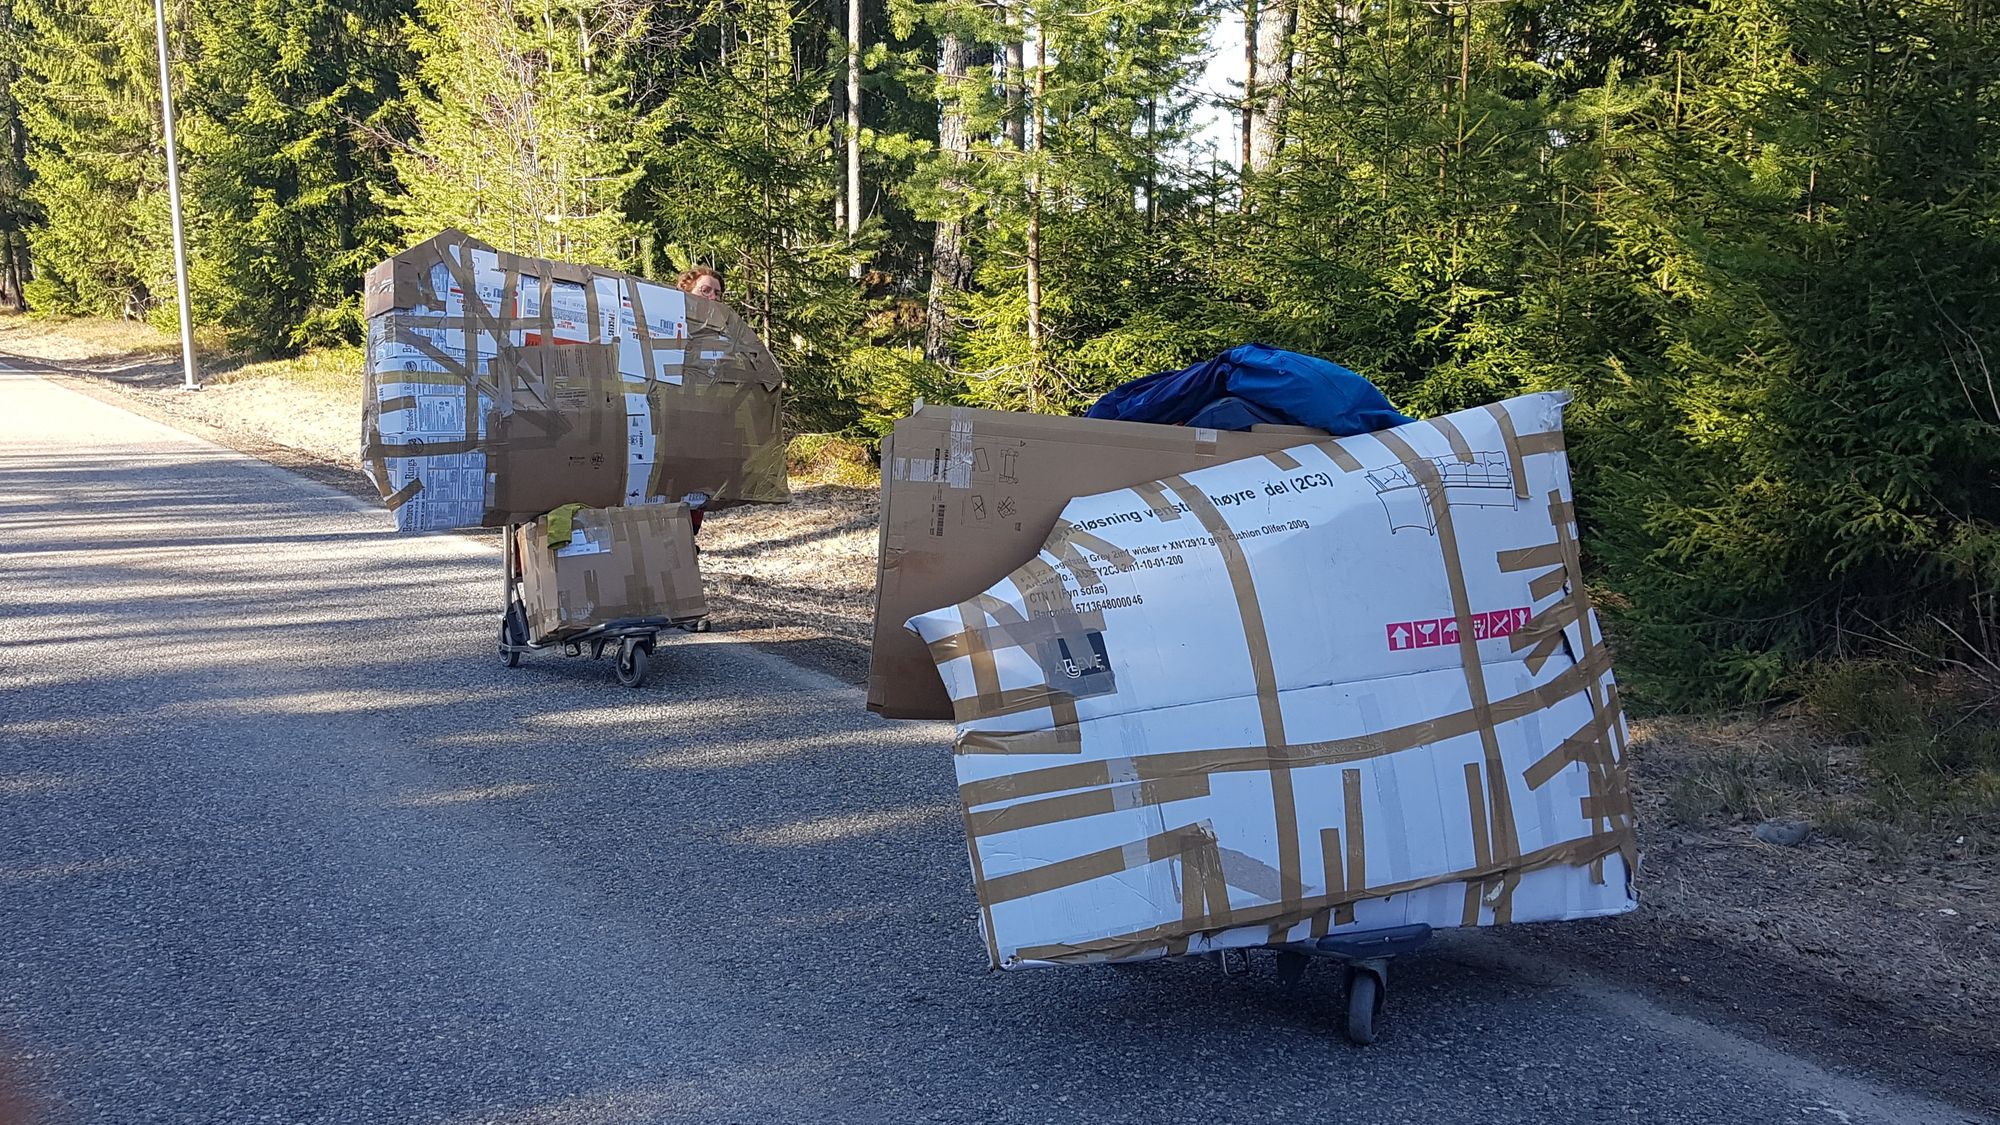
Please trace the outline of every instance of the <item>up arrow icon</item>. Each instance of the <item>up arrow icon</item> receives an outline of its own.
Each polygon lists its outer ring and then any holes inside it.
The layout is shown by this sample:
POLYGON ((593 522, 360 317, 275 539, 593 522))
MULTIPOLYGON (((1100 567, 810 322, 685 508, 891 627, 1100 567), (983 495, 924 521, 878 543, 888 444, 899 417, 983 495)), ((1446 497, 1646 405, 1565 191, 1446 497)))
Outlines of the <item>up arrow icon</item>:
POLYGON ((1411 647, 1410 633, 1407 626, 1399 625, 1393 628, 1391 635, 1391 649, 1406 649, 1411 647))

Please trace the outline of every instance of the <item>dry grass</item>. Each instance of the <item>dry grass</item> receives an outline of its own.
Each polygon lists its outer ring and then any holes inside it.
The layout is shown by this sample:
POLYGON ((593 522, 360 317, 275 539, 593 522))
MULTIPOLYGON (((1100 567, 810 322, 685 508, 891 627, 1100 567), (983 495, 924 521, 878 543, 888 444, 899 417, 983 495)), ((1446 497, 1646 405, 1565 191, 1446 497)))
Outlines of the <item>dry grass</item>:
POLYGON ((40 318, 17 313, 0 313, 0 349, 13 354, 48 361, 85 361, 177 355, 179 339, 142 322, 101 319, 40 318))

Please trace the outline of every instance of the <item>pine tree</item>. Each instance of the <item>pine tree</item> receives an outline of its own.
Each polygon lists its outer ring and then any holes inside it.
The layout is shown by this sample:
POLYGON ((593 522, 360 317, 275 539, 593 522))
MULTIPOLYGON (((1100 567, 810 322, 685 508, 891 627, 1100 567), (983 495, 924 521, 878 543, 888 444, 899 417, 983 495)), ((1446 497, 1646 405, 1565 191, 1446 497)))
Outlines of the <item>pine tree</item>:
POLYGON ((0 308, 21 309, 25 307, 24 283, 32 274, 28 256, 27 230, 36 222, 37 212, 29 196, 26 128, 11 87, 21 74, 21 55, 27 40, 14 15, 14 0, 0 0, 0 308))
POLYGON ((421 90, 412 102, 417 135, 393 159, 404 194, 385 200, 406 234, 417 239, 453 226, 514 252, 612 266, 634 259, 633 229, 622 210, 625 195, 636 174, 635 125, 622 54, 646 14, 641 4, 555 0, 417 0, 420 18, 407 25, 421 90))
POLYGON ((369 266, 395 248, 395 230, 382 214, 379 197, 394 189, 385 146, 410 58, 399 37, 409 0, 246 0, 208 6, 193 26, 192 80, 183 98, 190 209, 196 216, 197 305, 205 319, 228 328, 237 343, 259 351, 282 352, 316 344, 359 340, 359 281, 369 266))
POLYGON ((36 277, 25 286, 29 302, 44 312, 139 317, 156 308, 158 294, 172 294, 172 272, 151 5, 143 0, 15 0, 13 14, 26 39, 18 57, 22 75, 13 88, 30 143, 25 160, 33 177, 27 195, 44 220, 27 234, 36 277))
POLYGON ((845 165, 835 136, 831 93, 840 71, 840 57, 826 52, 824 37, 812 53, 802 43, 814 26, 791 0, 716 1, 680 37, 683 69, 650 120, 651 158, 643 180, 642 211, 670 269, 702 262, 721 267, 728 285, 728 298, 766 339, 788 371, 792 412, 810 425, 839 429, 855 420, 854 388, 842 383, 842 363, 860 328, 861 294, 852 274, 868 256, 871 239, 865 230, 857 241, 837 218, 836 202, 845 192, 845 165), (802 71, 799 64, 817 54, 818 66, 802 71))

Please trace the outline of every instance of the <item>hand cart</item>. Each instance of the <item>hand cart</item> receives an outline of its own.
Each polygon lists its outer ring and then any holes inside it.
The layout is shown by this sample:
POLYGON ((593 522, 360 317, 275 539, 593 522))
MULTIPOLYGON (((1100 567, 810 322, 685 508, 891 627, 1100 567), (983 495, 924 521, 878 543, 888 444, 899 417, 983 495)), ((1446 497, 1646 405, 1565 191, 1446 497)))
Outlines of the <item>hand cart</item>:
MULTIPOLYGON (((1343 963, 1347 1001, 1345 1029, 1348 1038, 1359 1046, 1374 1042, 1377 1036, 1375 1021, 1384 1009, 1388 983, 1388 962, 1396 955, 1412 952, 1430 941, 1433 928, 1423 923, 1393 928, 1327 936, 1309 941, 1268 947, 1278 955, 1277 971, 1280 982, 1293 986, 1301 980, 1310 962, 1317 958, 1331 958, 1343 963)), ((1249 972, 1248 949, 1222 950, 1216 955, 1225 974, 1235 976, 1249 972)))
POLYGON ((633 688, 642 687, 650 675, 652 655, 661 633, 675 628, 690 632, 709 632, 707 615, 679 619, 662 616, 618 619, 572 632, 531 638, 521 588, 516 538, 518 525, 510 523, 503 527, 503 614, 497 647, 501 661, 509 668, 518 667, 524 653, 560 647, 566 656, 581 656, 587 648, 592 659, 601 659, 607 650, 615 648, 615 676, 620 684, 633 688))

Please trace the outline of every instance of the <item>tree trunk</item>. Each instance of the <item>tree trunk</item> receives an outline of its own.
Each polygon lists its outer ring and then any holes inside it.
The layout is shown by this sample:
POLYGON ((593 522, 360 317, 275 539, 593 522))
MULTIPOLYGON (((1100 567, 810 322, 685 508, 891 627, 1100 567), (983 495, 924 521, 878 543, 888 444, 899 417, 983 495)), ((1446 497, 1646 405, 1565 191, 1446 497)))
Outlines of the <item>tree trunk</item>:
POLYGON ((1246 32, 1246 45, 1254 43, 1255 97, 1247 100, 1250 108, 1248 163, 1251 170, 1264 171, 1270 167, 1282 142, 1283 126, 1291 79, 1292 63, 1291 47, 1297 19, 1297 0, 1260 0, 1254 34, 1246 32))
POLYGON ((1245 44, 1245 68, 1244 95, 1241 107, 1241 152, 1239 170, 1246 175, 1251 171, 1253 154, 1252 137, 1256 127, 1255 107, 1258 94, 1258 31, 1260 10, 1258 0, 1245 0, 1243 11, 1245 44))
POLYGON ((970 136, 968 116, 960 99, 962 87, 974 62, 974 47, 960 34, 947 34, 940 42, 939 76, 944 86, 940 98, 939 149, 952 168, 942 177, 940 185, 947 213, 937 221, 933 241, 931 281, 926 312, 925 358, 944 365, 951 360, 949 309, 952 297, 965 290, 971 281, 972 264, 965 250, 966 226, 961 207, 967 186, 962 169, 970 160, 970 136))
MULTIPOLYGON (((860 230, 863 212, 860 139, 861 125, 861 59, 863 28, 863 13, 862 0, 848 0, 848 34, 846 80, 846 138, 847 190, 846 216, 848 233, 852 236, 860 230)), ((859 274, 858 262, 854 273, 859 274)))
MULTIPOLYGON (((1038 164, 1030 179, 1026 257, 1027 281, 1027 330, 1030 347, 1030 370, 1028 388, 1028 404, 1031 411, 1037 409, 1043 345, 1042 305, 1043 301, 1041 261, 1042 243, 1042 174, 1038 164)), ((1046 54, 1046 30, 1038 28, 1036 36, 1034 82, 1034 112, 1036 125, 1033 142, 1037 151, 1041 149, 1047 59, 1046 54)))
POLYGON ((1025 48, 1023 36, 1025 25, 1022 0, 1017 0, 1006 7, 1006 20, 1011 32, 1005 46, 1006 75, 1005 79, 1006 113, 1003 132, 1006 139, 1015 151, 1025 151, 1027 142, 1024 106, 1025 90, 1025 48))

